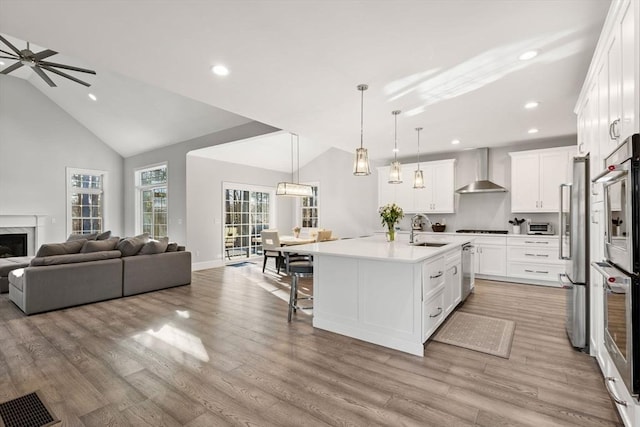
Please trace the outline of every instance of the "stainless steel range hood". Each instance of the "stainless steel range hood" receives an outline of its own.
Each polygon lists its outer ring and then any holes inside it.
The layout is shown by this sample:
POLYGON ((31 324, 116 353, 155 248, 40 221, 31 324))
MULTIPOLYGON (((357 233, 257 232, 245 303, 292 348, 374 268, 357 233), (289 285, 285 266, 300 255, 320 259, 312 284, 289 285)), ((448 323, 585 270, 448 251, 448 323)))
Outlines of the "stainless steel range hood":
POLYGON ((456 192, 461 194, 476 193, 501 192, 506 192, 507 190, 503 187, 488 180, 488 148, 480 148, 476 150, 477 154, 477 160, 476 181, 469 184, 456 190, 456 192))

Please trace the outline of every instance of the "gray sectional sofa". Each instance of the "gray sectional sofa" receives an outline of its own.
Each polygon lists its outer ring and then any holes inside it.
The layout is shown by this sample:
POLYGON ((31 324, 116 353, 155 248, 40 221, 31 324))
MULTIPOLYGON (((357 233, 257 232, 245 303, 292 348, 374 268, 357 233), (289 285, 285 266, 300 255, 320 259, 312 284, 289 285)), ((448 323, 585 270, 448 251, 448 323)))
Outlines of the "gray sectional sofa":
POLYGON ((191 253, 176 245, 161 241, 150 241, 145 235, 125 239, 106 239, 102 242, 83 239, 78 239, 59 244, 43 245, 27 267, 15 269, 9 272, 9 298, 26 314, 32 314, 173 287, 191 283, 191 253))

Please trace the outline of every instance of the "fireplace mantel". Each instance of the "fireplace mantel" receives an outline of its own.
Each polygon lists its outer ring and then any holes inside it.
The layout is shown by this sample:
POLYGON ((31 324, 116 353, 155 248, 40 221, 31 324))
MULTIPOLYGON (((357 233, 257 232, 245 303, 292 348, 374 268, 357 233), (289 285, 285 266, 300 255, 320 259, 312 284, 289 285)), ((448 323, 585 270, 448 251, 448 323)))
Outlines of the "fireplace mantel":
POLYGON ((38 248, 44 243, 46 215, 8 215, 0 214, 0 233, 18 233, 22 232, 26 229, 29 236, 27 255, 33 256, 38 248))

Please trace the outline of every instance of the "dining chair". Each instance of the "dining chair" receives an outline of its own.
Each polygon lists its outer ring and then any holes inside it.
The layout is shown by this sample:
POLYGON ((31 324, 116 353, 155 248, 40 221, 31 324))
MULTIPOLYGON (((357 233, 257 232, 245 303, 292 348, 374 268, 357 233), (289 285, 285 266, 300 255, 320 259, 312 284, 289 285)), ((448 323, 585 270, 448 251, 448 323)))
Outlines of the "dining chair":
POLYGON ((276 270, 279 275, 283 257, 280 249, 281 247, 278 231, 276 230, 261 230, 261 239, 264 257, 263 266, 262 272, 264 273, 268 257, 269 258, 275 258, 276 270))
POLYGON ((332 236, 332 230, 326 230, 322 229, 324 230, 319 230, 317 236, 316 241, 319 242, 330 240, 332 236))

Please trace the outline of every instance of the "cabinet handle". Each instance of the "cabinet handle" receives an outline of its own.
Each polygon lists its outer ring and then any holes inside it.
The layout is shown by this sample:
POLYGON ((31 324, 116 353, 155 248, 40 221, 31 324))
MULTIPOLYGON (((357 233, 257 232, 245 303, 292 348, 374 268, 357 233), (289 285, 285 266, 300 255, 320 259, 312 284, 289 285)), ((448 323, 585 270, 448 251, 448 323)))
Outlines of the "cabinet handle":
POLYGON ((523 255, 528 256, 534 257, 537 255, 533 254, 526 253, 523 255))
POLYGON ((579 152, 582 153, 584 152, 584 147, 585 143, 583 142, 581 142, 578 147, 579 148, 579 152))
POLYGON ((434 276, 430 276, 430 279, 433 279, 441 277, 444 274, 442 273, 444 272, 440 271, 434 276))
POLYGON ((549 242, 547 241, 537 241, 534 243, 539 244, 549 244, 549 242))
POLYGON ((538 254, 535 256, 540 257, 549 257, 549 255, 547 254, 538 254))
POLYGON ((526 269, 523 271, 530 273, 545 274, 549 274, 549 272, 547 271, 537 271, 526 269))
POLYGON ((438 313, 434 315, 432 314, 429 315, 430 318, 434 318, 439 316, 441 315, 443 311, 442 307, 438 307, 438 313))
POLYGON ((543 201, 540 201, 540 208, 543 208, 543 201))
POLYGON ((620 122, 620 118, 618 118, 612 122, 611 123, 609 127, 609 133, 610 139, 615 140, 617 140, 620 136, 618 125, 620 122))
POLYGON ((625 401, 616 396, 615 392, 614 394, 613 392, 609 386, 609 383, 613 383, 617 380, 613 377, 606 377, 605 380, 605 384, 607 391, 613 400, 618 404, 625 407, 629 404, 625 401))

